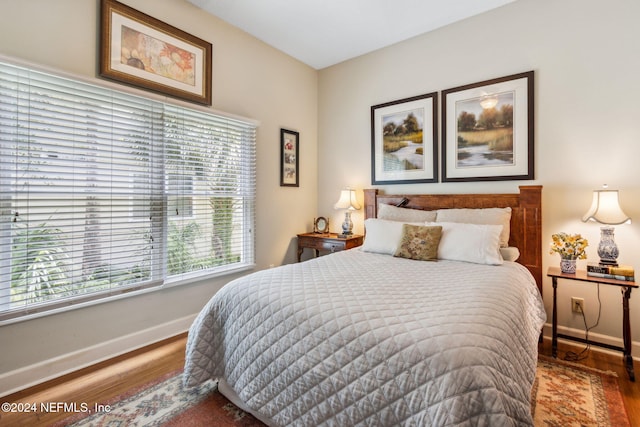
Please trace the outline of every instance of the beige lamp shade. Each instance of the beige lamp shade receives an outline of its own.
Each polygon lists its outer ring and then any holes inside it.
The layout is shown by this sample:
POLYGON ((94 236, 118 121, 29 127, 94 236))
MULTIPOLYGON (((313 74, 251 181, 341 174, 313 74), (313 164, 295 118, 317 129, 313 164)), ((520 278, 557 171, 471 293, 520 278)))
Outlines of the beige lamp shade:
POLYGON ((594 190, 593 195, 592 205, 582 219, 585 222, 590 220, 609 225, 617 225, 625 223, 631 223, 631 219, 623 212, 619 204, 618 195, 618 190, 594 190))
POLYGON ((339 199, 334 206, 335 210, 336 209, 359 210, 361 207, 356 198, 356 194, 355 190, 346 188, 342 190, 339 199))

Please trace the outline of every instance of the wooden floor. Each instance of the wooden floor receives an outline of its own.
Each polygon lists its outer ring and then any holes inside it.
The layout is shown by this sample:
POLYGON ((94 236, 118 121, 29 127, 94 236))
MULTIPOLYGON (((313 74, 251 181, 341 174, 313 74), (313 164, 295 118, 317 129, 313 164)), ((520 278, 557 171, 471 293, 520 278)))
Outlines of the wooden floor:
MULTIPOLYGON (((5 397, 0 397, 0 402, 25 402, 29 403, 54 402, 86 403, 92 408, 95 403, 101 404, 135 387, 145 384, 162 375, 183 368, 186 342, 186 333, 116 358, 78 371, 68 375, 5 397)), ((74 414, 66 412, 43 413, 39 410, 32 413, 12 413, 0 412, 0 426, 48 426, 74 414)))
MULTIPOLYGON (((183 368, 186 339, 186 333, 165 341, 96 365, 14 394, 0 398, 0 402, 26 402, 39 404, 43 402, 87 403, 91 408, 96 403, 100 404, 133 388, 144 384, 166 373, 183 368)), ((630 420, 632 426, 640 426, 640 371, 637 374, 639 382, 630 382, 622 363, 621 355, 603 353, 592 349, 588 354, 588 358, 578 362, 601 370, 613 371, 618 374, 620 387, 630 420)), ((31 413, 14 413, 0 412, 0 426, 48 426, 72 415, 67 412, 57 412, 45 413, 38 411, 31 413)), ((562 358, 568 350, 579 351, 583 348, 560 343, 558 357, 562 358)), ((551 356, 550 341, 546 340, 539 348, 540 353, 551 356)), ((636 362, 636 369, 640 369, 640 365, 636 362)))

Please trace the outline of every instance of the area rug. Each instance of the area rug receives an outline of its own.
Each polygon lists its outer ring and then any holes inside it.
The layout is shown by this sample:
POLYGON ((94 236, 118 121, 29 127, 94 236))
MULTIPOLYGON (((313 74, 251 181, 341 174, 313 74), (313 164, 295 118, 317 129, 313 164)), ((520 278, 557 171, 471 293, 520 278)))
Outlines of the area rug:
POLYGON ((538 367, 534 384, 531 403, 535 426, 563 427, 570 426, 601 426, 624 427, 630 426, 628 418, 619 389, 617 374, 610 372, 605 372, 583 366, 575 363, 539 356, 538 367))
MULTIPOLYGON (((197 387, 184 389, 182 383, 182 370, 160 377, 152 382, 117 397, 107 402, 101 402, 98 410, 90 414, 80 413, 56 423, 51 427, 151 427, 155 426, 178 427, 199 427, 203 426, 228 427, 238 426, 249 427, 264 427, 264 424, 251 415, 241 410, 228 401, 217 389, 217 382, 209 381, 197 387)), ((89 405, 89 410, 93 412, 94 408, 89 405)))
MULTIPOLYGON (((220 427, 235 426, 251 427, 264 425, 254 417, 237 408, 218 392, 216 383, 211 381, 194 388, 186 389, 182 388, 182 372, 175 372, 103 404, 99 411, 90 415, 80 414, 60 422, 57 426, 97 427, 118 426, 198 426, 208 425, 220 427)), ((540 356, 531 401, 535 426, 556 427, 580 426, 621 427, 630 426, 615 374, 599 371, 576 364, 540 356)))

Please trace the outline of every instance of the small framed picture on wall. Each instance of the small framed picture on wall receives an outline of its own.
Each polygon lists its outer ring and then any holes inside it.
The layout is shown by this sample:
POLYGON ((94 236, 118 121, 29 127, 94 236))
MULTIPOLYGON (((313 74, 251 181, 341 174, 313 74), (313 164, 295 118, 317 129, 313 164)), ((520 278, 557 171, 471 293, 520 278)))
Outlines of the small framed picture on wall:
POLYGON ((280 163, 281 167, 280 176, 280 186, 299 187, 299 132, 285 129, 280 129, 280 142, 281 154, 280 163))

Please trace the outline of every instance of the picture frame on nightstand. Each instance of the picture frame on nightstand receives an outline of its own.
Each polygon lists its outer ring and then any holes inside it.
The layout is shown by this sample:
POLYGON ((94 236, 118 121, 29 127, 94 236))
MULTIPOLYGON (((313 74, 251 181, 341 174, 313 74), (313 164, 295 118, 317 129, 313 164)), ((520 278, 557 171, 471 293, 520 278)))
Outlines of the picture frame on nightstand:
POLYGON ((314 218, 314 233, 322 234, 326 234, 329 233, 329 221, 327 218, 320 216, 322 217, 314 218))

